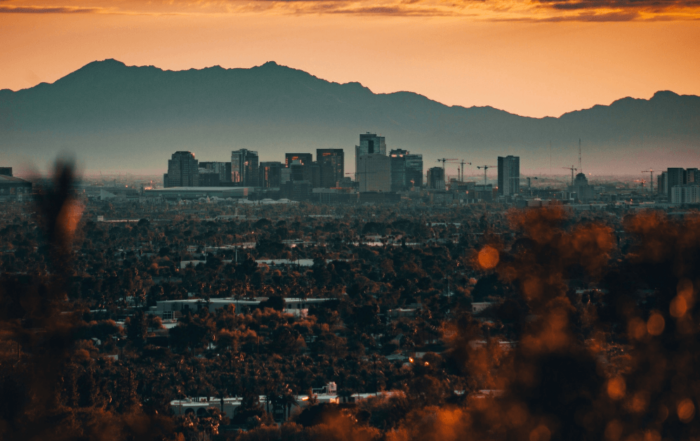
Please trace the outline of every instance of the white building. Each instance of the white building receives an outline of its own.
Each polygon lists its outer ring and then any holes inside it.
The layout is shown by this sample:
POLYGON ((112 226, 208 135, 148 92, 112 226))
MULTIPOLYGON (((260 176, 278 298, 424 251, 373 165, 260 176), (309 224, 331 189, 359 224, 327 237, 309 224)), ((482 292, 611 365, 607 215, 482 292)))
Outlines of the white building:
MULTIPOLYGON (((211 299, 207 302, 206 300, 197 298, 158 301, 156 306, 150 308, 149 313, 158 316, 165 320, 174 319, 180 317, 189 310, 195 312, 202 308, 208 308, 209 312, 213 313, 218 309, 223 308, 229 305, 234 305, 237 313, 241 313, 258 307, 264 301, 268 299, 267 297, 259 297, 252 299, 218 298, 211 299)), ((332 300, 331 298, 311 298, 307 299, 295 298, 285 298, 285 307, 284 312, 298 316, 305 316, 310 306, 332 300)))
MULTIPOLYGON (((200 417, 208 415, 208 408, 215 408, 228 417, 233 419, 242 403, 242 397, 219 398, 215 397, 193 397, 170 401, 171 409, 175 415, 185 415, 191 412, 200 417)), ((283 405, 270 405, 274 419, 279 422, 284 421, 299 414, 311 401, 309 395, 299 395, 294 397, 295 403, 285 409, 283 405)), ((336 383, 330 382, 325 387, 313 390, 316 403, 339 403, 345 399, 338 395, 336 383)), ((390 392, 377 393, 362 393, 352 394, 347 401, 354 402, 376 396, 393 396, 396 392, 390 392)), ((266 406, 266 396, 259 396, 259 402, 266 406)))
POLYGON ((694 184, 690 184, 686 185, 679 185, 672 187, 671 192, 671 204, 695 204, 700 203, 700 185, 694 184))

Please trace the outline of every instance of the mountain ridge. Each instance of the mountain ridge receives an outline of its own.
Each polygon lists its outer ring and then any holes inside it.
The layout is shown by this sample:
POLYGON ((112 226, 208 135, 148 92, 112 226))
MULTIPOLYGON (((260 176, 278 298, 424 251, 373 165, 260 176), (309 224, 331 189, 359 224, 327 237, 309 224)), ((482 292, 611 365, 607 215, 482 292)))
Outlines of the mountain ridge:
POLYGON ((209 160, 228 160, 229 152, 245 145, 260 150, 261 160, 279 160, 288 149, 345 148, 347 168, 352 171, 354 150, 359 133, 374 131, 386 135, 389 148, 404 148, 425 155, 426 170, 439 157, 463 157, 472 162, 492 163, 497 155, 516 154, 522 156, 525 168, 539 168, 544 159, 570 162, 571 148, 580 137, 586 141, 587 153, 607 155, 590 161, 594 167, 621 163, 625 155, 634 155, 654 163, 676 161, 689 152, 696 154, 700 148, 700 97, 659 90, 649 99, 625 97, 604 105, 571 111, 558 116, 537 118, 518 115, 489 106, 449 106, 414 92, 375 93, 358 82, 336 83, 272 61, 247 69, 216 66, 178 71, 164 70, 154 66, 131 66, 114 59, 91 62, 54 82, 16 91, 0 90, 0 143, 9 148, 3 156, 18 159, 15 149, 31 161, 31 155, 51 156, 60 151, 73 151, 90 169, 104 165, 127 168, 130 164, 116 155, 143 155, 139 166, 162 169, 171 152, 183 148, 214 157, 209 160), (549 140, 556 146, 556 152, 547 152, 549 140), (649 151, 644 143, 657 145, 657 151, 649 151))

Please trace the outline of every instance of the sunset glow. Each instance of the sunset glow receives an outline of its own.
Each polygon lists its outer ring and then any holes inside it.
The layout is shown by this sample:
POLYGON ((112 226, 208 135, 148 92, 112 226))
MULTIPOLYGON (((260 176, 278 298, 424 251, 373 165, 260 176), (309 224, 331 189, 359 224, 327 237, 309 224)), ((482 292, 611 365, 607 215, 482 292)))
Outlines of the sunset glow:
POLYGON ((335 82, 359 82, 377 93, 411 90, 448 105, 491 106, 529 117, 558 116, 565 112, 612 102, 625 96, 649 98, 658 90, 671 90, 680 94, 699 94, 700 46, 700 2, 604 1, 589 0, 521 1, 412 1, 349 2, 341 1, 278 2, 258 1, 76 1, 8 0, 0 2, 0 88, 19 89, 54 81, 92 61, 113 57, 129 65, 154 65, 164 69, 179 70, 219 65, 226 68, 251 67, 271 60, 335 82))

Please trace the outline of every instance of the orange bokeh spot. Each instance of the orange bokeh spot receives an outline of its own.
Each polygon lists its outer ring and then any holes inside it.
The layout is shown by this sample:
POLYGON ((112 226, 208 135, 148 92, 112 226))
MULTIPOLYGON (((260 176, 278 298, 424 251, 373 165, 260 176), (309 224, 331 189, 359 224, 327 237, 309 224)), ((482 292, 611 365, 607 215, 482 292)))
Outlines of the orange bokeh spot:
POLYGON ((672 301, 670 305, 670 315, 676 318, 680 318, 684 316, 688 308, 687 301, 682 295, 677 295, 672 301))
POLYGON ((551 433, 547 426, 543 425, 539 425, 530 433, 529 440, 532 441, 549 441, 551 437, 551 433))
POLYGON ((644 437, 644 441, 661 441, 661 436, 659 432, 655 430, 649 430, 645 432, 644 437))
POLYGON ((628 327, 628 332, 631 338, 634 338, 638 340, 642 340, 647 334, 647 328, 646 324, 643 320, 638 318, 634 318, 629 322, 628 327))
POLYGON ((484 269, 490 269, 494 268, 498 265, 499 261, 499 252, 494 248, 490 246, 486 246, 478 253, 478 262, 480 266, 484 269))
POLYGON ((618 400, 624 397, 626 392, 626 383, 622 377, 616 377, 609 380, 607 386, 607 392, 610 398, 614 400, 618 400))
POLYGON ((684 399, 678 404, 677 411, 679 419, 683 422, 686 423, 690 422, 693 419, 695 411, 695 407, 693 403, 690 399, 684 399))
POLYGON ((512 406, 508 412, 508 415, 510 419, 511 424, 516 427, 523 425, 527 420, 527 412, 526 407, 525 409, 523 405, 517 404, 512 406))
POLYGON ((616 420, 611 420, 606 426, 604 434, 607 441, 617 441, 621 436, 623 431, 623 427, 621 423, 616 420))
POLYGON ((661 334, 665 327, 665 321, 661 314, 655 313, 652 314, 647 323, 647 332, 651 335, 657 336, 661 334))
POLYGON ((74 233, 83 214, 84 207, 78 200, 69 200, 64 203, 58 215, 57 224, 58 226, 70 241, 74 233))

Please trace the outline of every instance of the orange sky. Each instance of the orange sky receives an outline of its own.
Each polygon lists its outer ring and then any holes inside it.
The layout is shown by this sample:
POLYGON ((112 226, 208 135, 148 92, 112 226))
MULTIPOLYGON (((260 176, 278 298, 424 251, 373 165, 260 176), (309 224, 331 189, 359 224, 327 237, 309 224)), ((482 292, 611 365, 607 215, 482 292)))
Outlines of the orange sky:
POLYGON ((648 98, 659 89, 700 96, 700 0, 563 0, 351 1, 258 1, 156 0, 147 2, 128 0, 0 0, 0 88, 21 89, 44 81, 50 83, 89 62, 112 57, 131 65, 151 64, 166 69, 202 68, 207 66, 250 67, 272 60, 339 83, 357 80, 375 92, 410 90, 449 105, 489 105, 526 116, 558 116, 564 112, 606 103, 625 96, 648 98))

